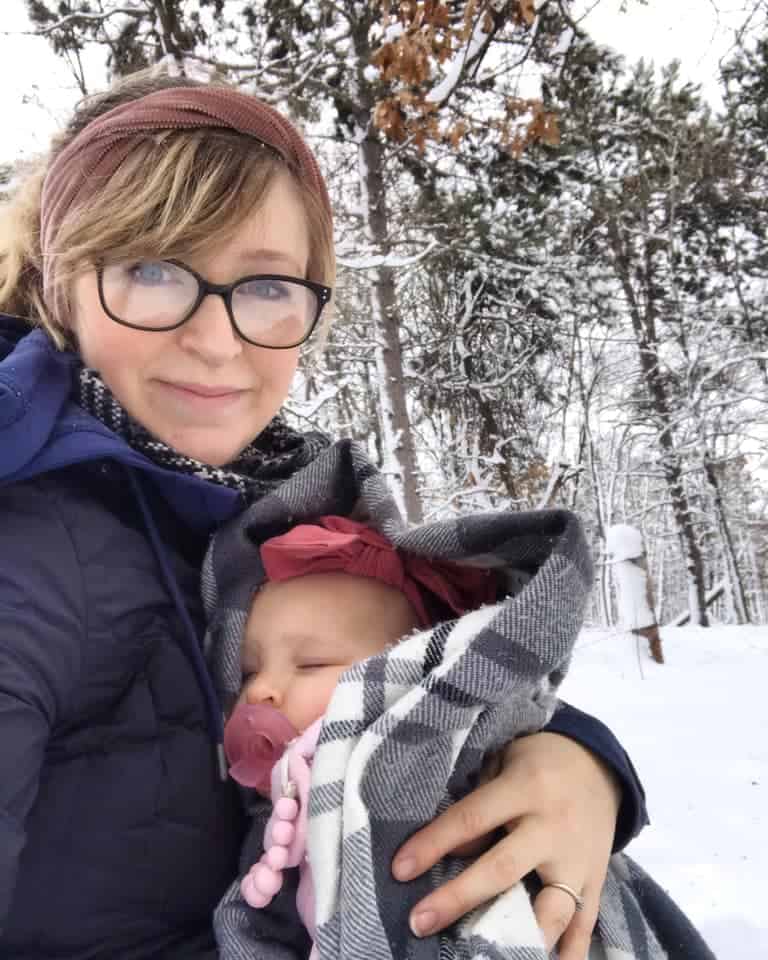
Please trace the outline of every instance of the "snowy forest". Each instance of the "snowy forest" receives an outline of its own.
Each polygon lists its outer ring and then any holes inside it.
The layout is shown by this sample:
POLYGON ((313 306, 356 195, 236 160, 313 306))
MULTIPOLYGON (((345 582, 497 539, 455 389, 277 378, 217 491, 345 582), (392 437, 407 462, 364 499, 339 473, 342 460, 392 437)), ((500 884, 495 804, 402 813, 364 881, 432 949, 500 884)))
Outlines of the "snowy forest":
MULTIPOLYGON (((619 615, 606 533, 615 524, 630 524, 642 532, 659 623, 768 622, 768 252, 768 1, 745 3, 744 24, 720 70, 722 104, 712 108, 698 88, 681 80, 676 64, 629 63, 588 36, 571 0, 263 0, 26 0, 31 23, 68 63, 84 96, 101 84, 84 69, 82 51, 101 44, 110 76, 162 63, 169 71, 198 77, 218 74, 290 112, 321 155, 335 207, 339 269, 334 321, 323 344, 307 354, 288 412, 296 424, 363 439, 389 475, 409 522, 475 510, 564 506, 580 513, 591 539, 598 573, 591 620, 609 627, 619 615)), ((634 2, 625 0, 627 28, 634 2)))

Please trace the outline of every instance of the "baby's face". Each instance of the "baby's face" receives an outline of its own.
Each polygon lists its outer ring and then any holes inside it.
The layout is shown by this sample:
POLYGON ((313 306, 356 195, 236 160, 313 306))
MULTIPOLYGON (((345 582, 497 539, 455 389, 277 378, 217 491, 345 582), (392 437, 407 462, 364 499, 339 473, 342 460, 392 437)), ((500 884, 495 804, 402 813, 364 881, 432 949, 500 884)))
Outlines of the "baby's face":
POLYGON ((374 579, 341 573, 321 573, 267 584, 255 595, 247 623, 245 639, 241 653, 243 682, 239 703, 267 704, 281 711, 298 731, 303 731, 324 713, 340 675, 352 664, 378 653, 419 625, 409 601, 399 591, 374 579))

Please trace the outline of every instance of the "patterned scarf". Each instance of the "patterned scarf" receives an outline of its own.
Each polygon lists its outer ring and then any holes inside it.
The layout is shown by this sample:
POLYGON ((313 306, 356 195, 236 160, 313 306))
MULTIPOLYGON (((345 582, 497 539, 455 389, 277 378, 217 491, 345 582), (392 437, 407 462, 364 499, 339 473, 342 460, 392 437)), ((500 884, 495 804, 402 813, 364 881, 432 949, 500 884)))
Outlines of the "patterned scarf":
POLYGON ((313 460, 329 443, 328 438, 319 432, 300 433, 289 427, 278 414, 248 447, 235 460, 223 467, 215 467, 181 454, 155 437, 129 415, 94 369, 84 368, 79 373, 75 399, 82 408, 123 439, 135 450, 162 467, 198 477, 239 491, 247 503, 272 490, 299 469, 313 460))

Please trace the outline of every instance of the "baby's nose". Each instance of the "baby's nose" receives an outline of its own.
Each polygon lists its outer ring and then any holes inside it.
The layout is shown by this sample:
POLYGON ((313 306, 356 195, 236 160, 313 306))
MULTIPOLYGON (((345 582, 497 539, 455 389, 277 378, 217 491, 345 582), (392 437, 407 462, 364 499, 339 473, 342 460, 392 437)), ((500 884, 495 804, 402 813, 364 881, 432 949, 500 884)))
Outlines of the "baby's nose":
POLYGON ((280 686, 274 678, 264 672, 249 678, 246 686, 245 697, 246 702, 251 705, 263 703, 268 703, 278 708, 282 700, 280 686))

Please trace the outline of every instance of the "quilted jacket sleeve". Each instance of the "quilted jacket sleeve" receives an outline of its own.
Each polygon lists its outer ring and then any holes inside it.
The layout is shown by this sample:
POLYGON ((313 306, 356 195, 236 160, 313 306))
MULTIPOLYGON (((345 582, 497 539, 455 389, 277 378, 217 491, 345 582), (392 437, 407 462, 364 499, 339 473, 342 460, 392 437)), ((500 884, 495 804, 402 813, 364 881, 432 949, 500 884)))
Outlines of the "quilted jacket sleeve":
POLYGON ((84 625, 82 584, 79 565, 70 537, 56 511, 55 501, 32 482, 0 489, 0 934, 4 927, 13 896, 19 857, 25 842, 25 820, 35 800, 49 738, 54 727, 65 712, 79 676, 84 625))
POLYGON ((559 706, 545 730, 569 737, 588 749, 608 766, 617 778, 621 787, 622 797, 614 839, 613 852, 621 851, 649 822, 646 806, 645 791, 629 756, 609 728, 596 718, 560 700, 559 706))

